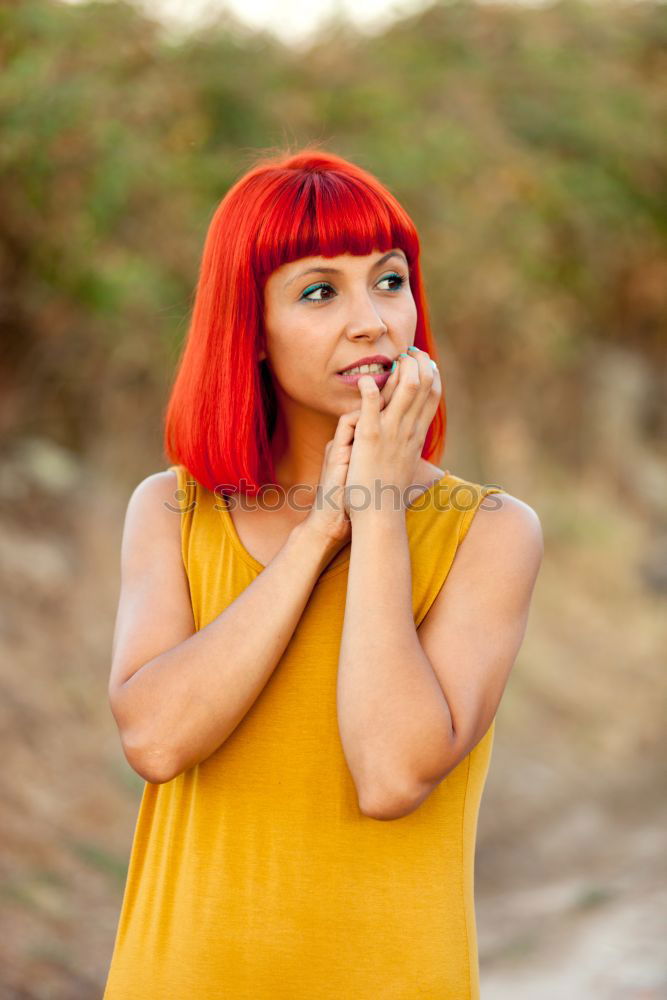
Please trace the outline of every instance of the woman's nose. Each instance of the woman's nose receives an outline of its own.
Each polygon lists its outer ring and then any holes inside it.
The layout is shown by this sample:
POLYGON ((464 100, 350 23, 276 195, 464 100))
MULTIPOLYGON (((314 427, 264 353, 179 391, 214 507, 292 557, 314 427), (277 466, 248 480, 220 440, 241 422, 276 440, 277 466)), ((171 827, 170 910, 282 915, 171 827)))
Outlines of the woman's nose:
POLYGON ((377 337, 387 333, 388 327, 371 301, 367 299, 365 303, 358 300, 351 308, 346 325, 346 329, 349 336, 354 337, 366 336, 377 337))

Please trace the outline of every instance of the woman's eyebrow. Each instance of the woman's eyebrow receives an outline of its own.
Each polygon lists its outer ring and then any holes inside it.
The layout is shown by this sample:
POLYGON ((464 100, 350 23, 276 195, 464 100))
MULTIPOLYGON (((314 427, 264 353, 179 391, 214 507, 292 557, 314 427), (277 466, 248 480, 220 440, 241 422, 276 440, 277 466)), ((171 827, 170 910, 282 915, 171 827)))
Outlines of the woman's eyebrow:
MULTIPOLYGON (((313 266, 298 273, 291 278, 286 282, 284 287, 286 287, 294 281, 303 276, 310 273, 340 273, 340 269, 326 266, 313 266)), ((407 265, 407 259, 402 251, 392 250, 381 257, 372 265, 371 269, 379 266, 384 263, 393 256, 399 256, 407 265)))

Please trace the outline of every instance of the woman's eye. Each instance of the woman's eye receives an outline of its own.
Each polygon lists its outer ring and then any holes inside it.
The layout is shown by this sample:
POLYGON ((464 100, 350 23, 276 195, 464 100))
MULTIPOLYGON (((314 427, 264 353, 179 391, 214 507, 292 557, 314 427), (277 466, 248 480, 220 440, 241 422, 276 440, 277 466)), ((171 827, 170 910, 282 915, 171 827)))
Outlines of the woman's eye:
POLYGON ((399 284, 390 290, 398 290, 404 285, 405 281, 404 277, 396 273, 392 273, 392 274, 384 276, 380 281, 397 281, 399 284))
POLYGON ((309 301, 325 301, 321 298, 311 298, 311 293, 323 289, 327 288, 331 288, 331 285, 323 282, 316 285, 310 286, 303 293, 301 297, 306 299, 309 301))
MULTIPOLYGON (((301 298, 310 301, 326 301, 326 298, 318 297, 312 297, 314 292, 327 289, 332 289, 332 286, 327 282, 320 282, 307 288, 302 294, 301 298)), ((388 290, 394 291, 398 291, 405 283, 406 278, 396 273, 392 273, 380 279, 381 282, 388 281, 398 282, 398 284, 388 290)))

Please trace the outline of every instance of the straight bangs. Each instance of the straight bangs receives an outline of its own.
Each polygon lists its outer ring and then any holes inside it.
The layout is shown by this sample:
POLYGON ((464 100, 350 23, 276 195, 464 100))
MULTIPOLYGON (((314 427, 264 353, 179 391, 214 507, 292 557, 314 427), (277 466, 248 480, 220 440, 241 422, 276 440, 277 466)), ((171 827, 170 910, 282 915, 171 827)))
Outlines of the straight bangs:
POLYGON ((374 252, 398 248, 405 251, 410 267, 419 257, 419 238, 413 223, 397 201, 387 192, 383 197, 359 181, 356 177, 332 172, 314 171, 303 176, 287 170, 279 197, 267 199, 254 250, 253 267, 261 289, 269 275, 280 266, 304 257, 314 256, 333 257, 344 254, 367 256, 374 252))

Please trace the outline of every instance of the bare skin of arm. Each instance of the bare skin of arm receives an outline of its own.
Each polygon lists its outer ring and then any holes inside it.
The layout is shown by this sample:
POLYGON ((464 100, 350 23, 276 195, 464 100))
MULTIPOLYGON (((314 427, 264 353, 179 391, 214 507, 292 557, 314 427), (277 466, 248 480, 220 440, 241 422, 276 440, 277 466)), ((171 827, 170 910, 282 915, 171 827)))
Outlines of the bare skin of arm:
POLYGON ((505 493, 498 508, 478 509, 437 598, 417 630, 412 614, 410 557, 403 514, 392 514, 355 517, 338 678, 338 714, 344 751, 358 788, 363 811, 377 819, 394 819, 411 813, 480 740, 492 723, 525 632, 531 597, 543 554, 543 538, 538 516, 530 506, 505 493))
POLYGON ((319 575, 339 548, 303 522, 295 527, 272 561, 221 614, 199 631, 195 630, 187 578, 180 553, 180 515, 164 507, 164 500, 172 503, 176 482, 175 472, 161 472, 148 477, 136 488, 128 504, 121 553, 121 592, 114 636, 109 691, 110 702, 128 762, 145 780, 161 784, 206 758, 223 743, 251 707, 274 671, 293 633, 319 575))
POLYGON ((177 480, 174 470, 151 475, 136 487, 128 503, 121 549, 121 589, 113 642, 111 671, 108 689, 111 710, 117 724, 126 758, 135 771, 153 784, 167 781, 205 759, 221 746, 254 703, 280 661, 321 572, 351 537, 351 525, 342 501, 358 410, 340 416, 333 437, 325 446, 318 486, 327 502, 314 504, 306 517, 291 530, 282 547, 259 574, 224 611, 202 629, 196 631, 187 575, 181 554, 181 516, 172 509, 177 480))

